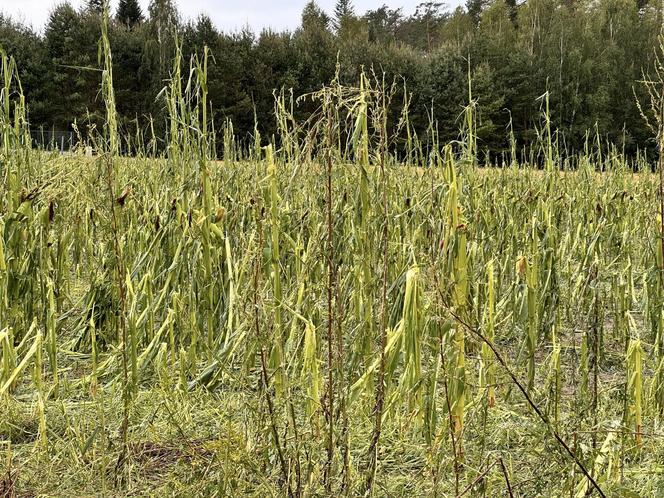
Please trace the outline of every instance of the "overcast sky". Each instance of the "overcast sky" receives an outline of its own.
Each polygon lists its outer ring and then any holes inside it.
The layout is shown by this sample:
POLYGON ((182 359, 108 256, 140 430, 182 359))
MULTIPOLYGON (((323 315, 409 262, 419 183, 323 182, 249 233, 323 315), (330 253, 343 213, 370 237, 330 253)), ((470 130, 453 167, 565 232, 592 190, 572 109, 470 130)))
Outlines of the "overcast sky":
MULTIPOLYGON (((301 10, 308 0, 174 0, 184 18, 194 18, 200 13, 208 13, 217 27, 225 31, 234 31, 248 25, 258 32, 263 28, 270 27, 276 30, 294 29, 299 25, 301 10)), ((40 31, 54 6, 61 2, 57 0, 0 0, 0 12, 8 14, 15 19, 22 21, 40 31)), ((405 14, 411 14, 423 0, 354 0, 356 13, 362 13, 369 9, 373 9, 385 4, 393 8, 402 7, 405 14)), ((318 4, 330 14, 333 10, 335 0, 318 0, 318 4)), ((85 3, 85 0, 68 0, 71 4, 77 8, 85 3)), ((139 0, 145 14, 149 0, 139 0)), ((118 0, 111 0, 112 9, 116 7, 118 0)), ((452 0, 451 4, 457 5, 458 0, 452 0)))

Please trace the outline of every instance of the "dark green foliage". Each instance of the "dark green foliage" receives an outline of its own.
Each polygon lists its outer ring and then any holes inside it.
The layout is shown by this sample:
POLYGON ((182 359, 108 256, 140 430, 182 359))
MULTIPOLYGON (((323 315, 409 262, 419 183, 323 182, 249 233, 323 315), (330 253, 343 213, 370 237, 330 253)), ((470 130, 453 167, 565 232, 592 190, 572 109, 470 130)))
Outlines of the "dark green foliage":
POLYGON ((43 68, 46 57, 46 47, 41 38, 32 29, 3 16, 0 12, 0 47, 14 57, 16 61, 22 61, 18 66, 19 75, 24 91, 33 96, 34 101, 29 104, 31 116, 38 122, 42 122, 48 118, 50 110, 44 103, 44 85, 47 75, 43 68))
MULTIPOLYGON (((479 150, 500 154, 508 149, 506 129, 511 121, 519 149, 534 142, 541 123, 540 96, 548 90, 552 122, 560 140, 569 149, 582 150, 588 130, 599 133, 601 142, 612 141, 624 146, 626 153, 655 148, 636 107, 633 91, 644 92, 636 83, 652 62, 656 38, 662 24, 662 9, 654 2, 619 0, 580 1, 560 0, 469 0, 466 6, 449 13, 440 2, 430 1, 420 4, 411 16, 385 6, 363 13, 354 12, 351 0, 339 0, 331 17, 312 0, 303 9, 300 27, 293 32, 220 33, 206 15, 183 25, 173 0, 151 0, 145 21, 137 0, 120 0, 111 30, 116 93, 122 127, 148 129, 150 116, 158 135, 165 126, 164 101, 156 99, 171 71, 178 32, 185 62, 206 45, 210 48, 209 89, 212 116, 217 127, 232 119, 235 134, 243 139, 253 132, 255 108, 262 137, 271 137, 275 130, 273 90, 284 89, 298 95, 316 90, 334 77, 337 61, 343 82, 355 81, 362 66, 400 81, 396 102, 403 100, 401 78, 412 96, 410 120, 418 134, 425 135, 432 111, 442 138, 458 138, 460 109, 468 103, 467 77, 470 70, 477 104, 479 150)), ((68 129, 76 119, 83 133, 87 124, 95 124, 101 108, 98 96, 97 46, 101 0, 90 0, 80 12, 65 3, 54 7, 42 36, 18 23, 0 16, 0 45, 17 60, 26 93, 32 127, 68 129)), ((311 111, 306 101, 294 109, 299 118, 311 111)))
POLYGON ((137 0, 120 0, 116 14, 116 18, 119 23, 130 28, 135 26, 143 20, 143 14, 137 0))
POLYGON ((334 26, 337 32, 342 31, 346 22, 354 17, 354 8, 351 0, 337 0, 335 7, 334 14, 334 26))
POLYGON ((33 125, 43 125, 47 128, 55 127, 60 130, 67 130, 75 120, 82 121, 90 118, 90 124, 97 124, 101 105, 96 98, 100 82, 100 74, 95 69, 97 65, 97 41, 99 37, 99 16, 95 14, 79 14, 67 3, 58 6, 52 11, 45 29, 44 37, 46 51, 43 70, 47 75, 43 80, 42 90, 44 99, 41 104, 49 106, 44 111, 45 123, 36 123, 31 119, 33 125))
POLYGON ((402 9, 391 9, 385 5, 375 10, 368 11, 364 16, 364 21, 367 23, 370 41, 382 44, 393 42, 397 39, 399 29, 403 22, 403 18, 402 9))
POLYGON ((312 0, 306 4, 303 10, 301 18, 301 23, 302 29, 309 30, 326 30, 329 28, 330 20, 329 16, 317 5, 315 1, 312 0))
POLYGON ((485 0, 466 0, 466 9, 469 15, 472 19, 475 24, 479 24, 482 11, 485 5, 485 0))

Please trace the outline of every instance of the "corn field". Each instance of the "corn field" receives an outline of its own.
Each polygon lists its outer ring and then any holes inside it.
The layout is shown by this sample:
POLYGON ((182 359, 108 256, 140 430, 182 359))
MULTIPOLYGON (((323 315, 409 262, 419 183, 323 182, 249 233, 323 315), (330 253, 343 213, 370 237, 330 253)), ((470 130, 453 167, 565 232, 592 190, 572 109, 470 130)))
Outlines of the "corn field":
MULTIPOLYGON (((16 61, 2 55, 0 189, 0 496, 526 496, 662 496, 664 490, 664 269, 660 180, 646 157, 631 159, 589 134, 586 150, 570 155, 564 153, 543 97, 538 143, 527 154, 515 145, 499 160, 481 163, 476 130, 478 114, 469 80, 469 104, 460 117, 460 141, 439 144, 434 120, 426 137, 416 137, 408 121, 408 98, 397 117, 388 112, 395 86, 370 70, 362 73, 355 87, 335 81, 319 91, 296 99, 283 92, 274 94, 279 136, 238 140, 230 123, 213 123, 208 117, 207 50, 189 62, 176 56, 170 80, 160 95, 169 114, 167 137, 123 136, 116 123, 111 54, 105 27, 100 41, 101 94, 106 106, 106 125, 92 134, 95 157, 32 150, 16 61), (305 102, 315 109, 307 121, 296 121, 292 109, 305 102), (134 157, 120 155, 124 143, 133 143, 134 157), (224 157, 213 154, 221 140, 224 157)), ((663 141, 658 81, 648 81, 654 98, 641 109, 663 141)))

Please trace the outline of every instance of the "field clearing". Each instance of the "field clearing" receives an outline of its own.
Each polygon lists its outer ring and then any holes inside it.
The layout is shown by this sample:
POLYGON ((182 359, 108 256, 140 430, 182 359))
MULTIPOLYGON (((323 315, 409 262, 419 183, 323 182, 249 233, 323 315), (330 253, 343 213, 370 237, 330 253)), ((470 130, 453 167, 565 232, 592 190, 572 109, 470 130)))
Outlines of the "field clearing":
MULTIPOLYGON (((202 215, 196 209, 198 190, 169 179, 169 161, 115 158, 117 184, 132 187, 120 208, 123 256, 127 266, 127 322, 132 335, 130 353, 131 404, 125 485, 131 494, 278 494, 283 491, 269 424, 259 357, 262 348, 274 385, 271 392, 279 435, 297 429, 298 441, 283 435, 282 450, 308 466, 301 491, 308 496, 322 483, 325 463, 326 236, 320 189, 325 173, 320 166, 278 164, 275 174, 265 159, 209 166, 212 206, 210 256, 213 279, 206 277, 202 215), (278 226, 278 264, 276 271, 270 230, 278 226), (278 191, 277 216, 271 215, 270 184, 278 191), (258 327, 262 337, 255 332, 254 298, 258 304, 258 327), (280 284, 281 300, 275 298, 276 282, 280 284), (255 289, 255 273, 263 274, 255 289), (295 427, 288 412, 295 410, 295 427)), ((664 477, 658 466, 664 454, 659 403, 661 301, 655 260, 657 247, 656 186, 651 176, 618 171, 598 175, 589 171, 560 176, 530 170, 464 170, 460 201, 467 236, 468 306, 466 320, 485 331, 491 322, 496 343, 517 375, 528 384, 530 355, 536 363, 530 392, 566 441, 574 441, 590 466, 602 449, 615 461, 604 486, 636 490, 640 496, 656 496, 664 477), (625 411, 626 350, 638 340, 643 351, 642 420, 637 429, 632 406, 625 411), (597 339, 601 345, 595 399, 595 362, 588 344, 597 339), (489 267, 493 267, 493 313, 488 303, 489 267), (548 181, 556 181, 557 197, 547 197, 548 181), (538 336, 534 349, 527 342, 528 328, 538 336), (536 293, 533 311, 527 308, 530 293, 536 293), (536 282, 527 283, 536 267, 536 282)), ((16 347, 3 343, 4 358, 24 359, 43 327, 43 374, 37 385, 28 365, 2 398, 7 414, 0 426, 20 494, 121 494, 115 481, 122 422, 121 360, 115 334, 113 278, 109 271, 111 227, 97 192, 105 198, 100 158, 36 154, 21 197, 30 197, 3 218, 5 263, 3 328, 10 324, 16 347), (55 359, 48 357, 49 327, 55 326, 55 359)), ((448 251, 451 229, 446 211, 451 188, 445 167, 416 175, 397 164, 387 169, 389 222, 387 311, 389 328, 405 335, 391 350, 390 396, 376 478, 378 495, 454 495, 454 458, 446 412, 445 386, 457 381, 454 333, 459 327, 446 313, 456 285, 448 251), (417 341, 415 353, 409 352, 405 331, 417 341), (407 295, 409 283, 417 282, 417 298, 407 295), (446 350, 447 374, 443 372, 439 348, 446 350), (410 385, 409 368, 417 369, 418 381, 410 385)), ((346 474, 352 486, 361 486, 371 432, 374 381, 362 377, 377 356, 381 254, 371 233, 380 233, 384 218, 372 208, 361 231, 359 169, 348 163, 333 168, 335 254, 337 259, 335 347, 333 365, 344 413, 338 414, 337 487, 346 474)), ((566 488, 583 482, 492 356, 466 330, 463 447, 462 487, 472 482, 500 457, 519 496, 567 496, 566 488)), ((504 475, 494 464, 481 482, 486 495, 505 493, 504 475)), ((377 170, 366 176, 371 206, 379 205, 381 182, 377 170)))

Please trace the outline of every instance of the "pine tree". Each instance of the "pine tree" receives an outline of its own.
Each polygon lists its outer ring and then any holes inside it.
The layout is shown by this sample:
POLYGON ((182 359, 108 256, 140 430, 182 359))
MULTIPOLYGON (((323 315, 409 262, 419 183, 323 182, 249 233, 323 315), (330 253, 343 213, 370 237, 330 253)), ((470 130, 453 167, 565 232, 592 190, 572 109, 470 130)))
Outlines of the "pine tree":
POLYGON ((351 0, 337 0, 334 11, 334 26, 337 31, 341 29, 345 21, 354 16, 354 8, 351 0))
POLYGON ((45 26, 44 38, 48 62, 44 65, 49 74, 42 89, 47 99, 49 115, 52 125, 58 129, 65 130, 77 119, 85 115, 88 108, 94 112, 94 97, 98 91, 98 79, 92 72, 73 69, 73 67, 85 67, 93 65, 96 60, 96 49, 92 33, 98 37, 98 19, 86 14, 89 10, 82 14, 78 12, 67 2, 54 7, 45 26))
POLYGON ((518 8, 516 0, 505 0, 505 2, 507 6, 510 19, 514 26, 516 27, 517 21, 517 8, 518 8))
POLYGON ((484 9, 486 5, 486 0, 466 0, 466 8, 469 15, 472 19, 476 26, 480 21, 481 14, 484 9))
POLYGON ((116 18, 121 24, 130 28, 143 21, 143 14, 137 0, 120 0, 116 14, 116 18))
POLYGON ((317 29, 326 30, 329 24, 329 16, 318 6, 314 0, 312 0, 305 5, 302 13, 301 24, 303 30, 317 29))

